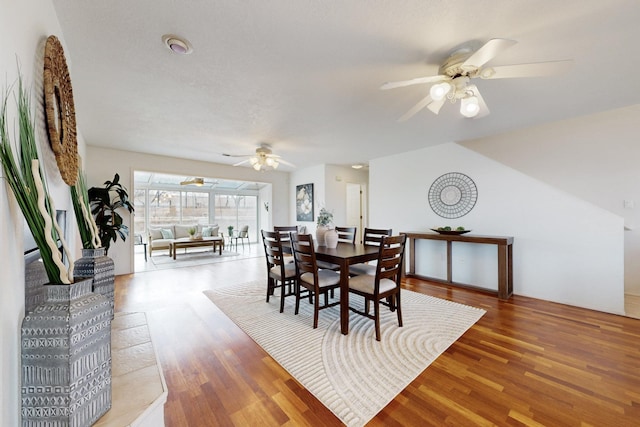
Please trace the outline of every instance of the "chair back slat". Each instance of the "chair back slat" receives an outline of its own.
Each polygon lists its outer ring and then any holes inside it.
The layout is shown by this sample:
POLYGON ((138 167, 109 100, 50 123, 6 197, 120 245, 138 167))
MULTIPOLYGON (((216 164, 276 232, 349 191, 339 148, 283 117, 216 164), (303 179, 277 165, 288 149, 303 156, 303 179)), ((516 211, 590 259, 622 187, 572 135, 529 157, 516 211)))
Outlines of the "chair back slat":
POLYGON ((280 233, 280 238, 283 245, 283 249, 285 253, 289 254, 293 253, 289 242, 290 240, 290 233, 297 233, 299 229, 295 226, 274 226, 274 232, 280 233))
POLYGON ((264 248, 268 266, 272 267, 274 266, 283 264, 283 251, 282 247, 279 233, 263 230, 261 231, 263 240, 264 248))
POLYGON ((402 234, 397 236, 386 236, 382 237, 376 271, 375 288, 376 295, 378 293, 380 280, 385 278, 395 281, 398 288, 400 287, 401 275, 401 270, 403 263, 404 252, 406 241, 406 235, 402 234))
POLYGON ((379 246, 381 241, 383 237, 392 235, 392 229, 381 229, 365 228, 364 231, 363 244, 370 245, 379 246))
POLYGON ((355 244, 356 237, 357 233, 357 227, 342 227, 336 226, 335 229, 338 235, 338 242, 348 243, 355 244))
POLYGON ((313 273, 317 280, 317 264, 314 247, 313 238, 311 234, 303 234, 291 233, 290 235, 297 271, 298 269, 298 276, 307 272, 313 273))

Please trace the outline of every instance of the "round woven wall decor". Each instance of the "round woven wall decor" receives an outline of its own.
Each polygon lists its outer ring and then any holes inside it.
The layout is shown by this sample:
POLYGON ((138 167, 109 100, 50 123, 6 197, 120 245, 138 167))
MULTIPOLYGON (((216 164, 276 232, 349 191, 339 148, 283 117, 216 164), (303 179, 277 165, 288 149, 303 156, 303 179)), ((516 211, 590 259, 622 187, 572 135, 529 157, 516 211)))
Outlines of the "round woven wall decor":
POLYGON ((63 180, 71 186, 76 184, 78 172, 78 163, 77 140, 75 112, 71 82, 64 53, 63 48, 57 37, 52 35, 48 37, 45 48, 44 61, 44 99, 48 134, 51 147, 55 155, 57 164, 63 180))
POLYGON ((431 208, 438 215, 445 218, 458 218, 463 216, 472 210, 477 200, 478 194, 477 188, 473 180, 469 177, 461 173, 454 172, 443 175, 436 179, 430 187, 428 197, 431 208))

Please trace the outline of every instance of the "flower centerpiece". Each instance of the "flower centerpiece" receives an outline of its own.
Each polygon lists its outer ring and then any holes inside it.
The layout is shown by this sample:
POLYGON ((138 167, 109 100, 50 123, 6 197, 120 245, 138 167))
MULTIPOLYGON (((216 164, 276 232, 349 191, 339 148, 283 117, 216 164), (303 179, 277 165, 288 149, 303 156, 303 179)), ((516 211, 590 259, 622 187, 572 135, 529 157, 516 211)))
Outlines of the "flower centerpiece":
POLYGON ((328 211, 324 207, 320 209, 317 219, 316 239, 319 246, 326 246, 325 235, 330 226, 333 222, 333 213, 328 211))

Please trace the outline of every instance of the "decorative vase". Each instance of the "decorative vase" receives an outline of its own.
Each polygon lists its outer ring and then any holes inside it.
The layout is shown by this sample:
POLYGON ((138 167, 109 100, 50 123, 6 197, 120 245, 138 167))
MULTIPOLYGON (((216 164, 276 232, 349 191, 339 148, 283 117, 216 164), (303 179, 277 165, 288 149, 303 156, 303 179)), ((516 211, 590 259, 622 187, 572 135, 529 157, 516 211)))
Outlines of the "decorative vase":
POLYGON ((327 230, 324 235, 326 246, 328 248, 332 249, 337 247, 338 241, 338 236, 337 231, 333 228, 327 230))
POLYGON ((110 257, 106 256, 106 248, 98 248, 96 249, 82 249, 82 257, 75 262, 74 271, 74 277, 81 278, 93 278, 93 291, 106 297, 110 304, 112 313, 114 312, 114 286, 115 278, 114 267, 114 262, 110 257))
POLYGON ((92 292, 92 279, 88 278, 69 285, 44 285, 44 301, 25 316, 22 325, 21 343, 22 379, 22 425, 31 427, 76 426, 88 426, 93 424, 111 408, 111 326, 112 310, 109 301, 102 295, 92 292))
POLYGON ((317 245, 320 246, 324 246, 326 245, 325 238, 325 234, 328 229, 327 227, 322 225, 318 225, 316 231, 316 237, 317 245))

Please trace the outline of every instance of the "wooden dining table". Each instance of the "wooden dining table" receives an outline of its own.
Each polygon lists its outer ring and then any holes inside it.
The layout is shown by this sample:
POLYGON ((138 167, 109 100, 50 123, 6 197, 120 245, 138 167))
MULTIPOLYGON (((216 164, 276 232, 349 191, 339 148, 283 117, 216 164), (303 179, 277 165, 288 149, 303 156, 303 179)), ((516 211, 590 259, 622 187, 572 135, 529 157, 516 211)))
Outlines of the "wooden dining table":
POLYGON ((316 259, 322 261, 332 263, 340 266, 340 311, 341 333, 347 335, 349 331, 349 266, 355 264, 375 260, 377 259, 379 252, 379 247, 371 245, 344 243, 338 243, 337 248, 333 249, 316 245, 315 248, 316 259))

